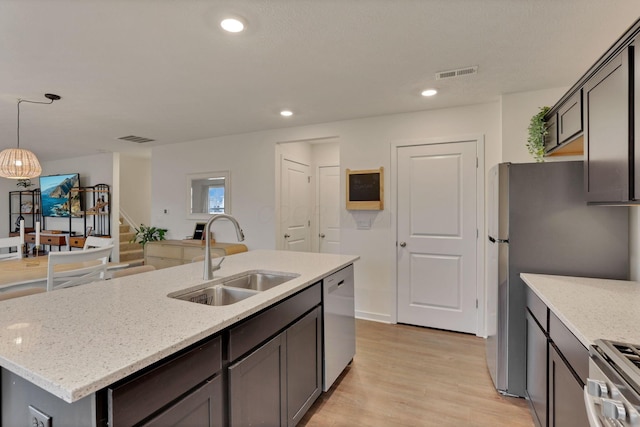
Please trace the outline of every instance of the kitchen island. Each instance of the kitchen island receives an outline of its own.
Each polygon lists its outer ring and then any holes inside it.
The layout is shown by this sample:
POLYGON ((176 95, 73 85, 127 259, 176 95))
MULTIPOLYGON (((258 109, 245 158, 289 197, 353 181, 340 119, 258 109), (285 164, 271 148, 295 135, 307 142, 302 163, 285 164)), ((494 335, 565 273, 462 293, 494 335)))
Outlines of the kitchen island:
POLYGON ((289 301, 327 276, 353 263, 359 257, 353 256, 256 250, 227 257, 221 269, 215 272, 215 278, 230 277, 246 271, 260 271, 288 273, 300 275, 280 285, 230 305, 216 307, 169 298, 169 294, 203 287, 203 263, 199 262, 127 277, 2 302, 0 313, 0 365, 2 369, 2 420, 7 421, 8 406, 16 403, 8 383, 20 381, 37 386, 38 391, 61 401, 56 404, 100 409, 105 402, 100 396, 110 386, 194 346, 216 337, 260 312, 283 301, 289 301))

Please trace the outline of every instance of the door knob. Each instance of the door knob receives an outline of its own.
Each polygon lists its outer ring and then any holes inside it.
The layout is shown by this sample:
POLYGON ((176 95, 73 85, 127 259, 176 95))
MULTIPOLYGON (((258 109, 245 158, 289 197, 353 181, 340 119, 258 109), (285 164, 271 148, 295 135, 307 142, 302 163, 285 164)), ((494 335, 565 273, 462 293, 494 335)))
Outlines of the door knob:
POLYGON ((284 234, 284 238, 286 239, 290 237, 290 235, 288 234, 284 234))
POLYGON ((325 234, 324 233, 320 233, 319 236, 321 238, 325 238, 325 234))
POLYGON ((402 242, 399 244, 401 248, 402 246, 403 248, 406 247, 406 242, 402 242))

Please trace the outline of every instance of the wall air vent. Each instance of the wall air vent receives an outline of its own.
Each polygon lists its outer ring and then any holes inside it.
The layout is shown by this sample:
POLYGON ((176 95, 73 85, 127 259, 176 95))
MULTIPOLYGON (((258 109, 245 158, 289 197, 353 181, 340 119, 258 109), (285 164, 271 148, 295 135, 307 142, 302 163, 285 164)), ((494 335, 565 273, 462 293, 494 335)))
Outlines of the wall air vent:
POLYGON ((439 72, 436 73, 436 80, 448 79, 466 76, 470 75, 477 74, 478 70, 478 66, 467 67, 458 69, 439 72))
POLYGON ((127 136, 117 138, 117 139, 138 143, 140 144, 155 141, 154 139, 131 135, 127 136))

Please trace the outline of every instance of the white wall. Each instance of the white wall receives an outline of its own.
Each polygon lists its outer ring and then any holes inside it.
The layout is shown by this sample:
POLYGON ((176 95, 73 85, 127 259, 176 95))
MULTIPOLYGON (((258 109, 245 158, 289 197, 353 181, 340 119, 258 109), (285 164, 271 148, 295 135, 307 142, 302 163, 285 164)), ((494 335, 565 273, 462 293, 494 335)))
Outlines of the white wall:
POLYGON ((137 157, 120 154, 120 205, 122 210, 128 217, 136 227, 141 224, 149 225, 151 218, 151 162, 150 158, 137 157))
MULTIPOLYGON (((181 238, 193 231, 193 221, 186 220, 186 174, 227 169, 231 171, 232 183, 232 212, 244 229, 249 249, 275 248, 275 146, 277 142, 300 141, 336 137, 340 140, 340 163, 342 169, 370 169, 382 166, 389 172, 392 141, 473 134, 485 136, 485 165, 491 165, 500 161, 500 113, 499 102, 433 111, 394 115, 229 136, 153 148, 152 157, 152 225, 169 228, 169 238, 181 238), (168 208, 168 214, 161 213, 168 208)), ((390 322, 395 298, 395 280, 392 276, 395 242, 394 224, 388 208, 377 214, 371 230, 357 230, 352 214, 342 204, 342 253, 361 255, 361 259, 356 265, 356 308, 358 316, 390 322)), ((214 226, 217 241, 236 241, 231 225, 224 228, 221 222, 214 226)), ((390 188, 390 177, 388 172, 385 176, 385 188, 390 188)), ((390 199, 388 191, 385 195, 385 205, 389 207, 390 199)), ((342 182, 340 199, 344 201, 344 182, 342 182)))
MULTIPOLYGON (((274 146, 273 139, 268 137, 268 133, 245 134, 152 148, 152 204, 150 225, 168 229, 167 239, 180 239, 192 234, 197 220, 187 219, 187 207, 188 187, 186 174, 230 170, 231 214, 238 219, 246 235, 246 243, 251 249, 275 247, 274 208, 275 187, 274 146)), ((214 235, 217 241, 236 242, 236 236, 232 225, 227 221, 215 222, 213 227, 214 235)))

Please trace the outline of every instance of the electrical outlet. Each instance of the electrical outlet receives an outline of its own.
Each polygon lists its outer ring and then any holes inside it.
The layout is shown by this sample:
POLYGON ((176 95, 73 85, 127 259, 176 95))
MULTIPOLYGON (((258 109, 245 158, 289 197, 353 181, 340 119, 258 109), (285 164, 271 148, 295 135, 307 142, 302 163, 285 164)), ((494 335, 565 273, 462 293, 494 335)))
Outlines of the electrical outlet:
POLYGON ((29 421, 28 425, 34 427, 52 427, 52 418, 46 414, 34 407, 30 405, 29 407, 29 421))

